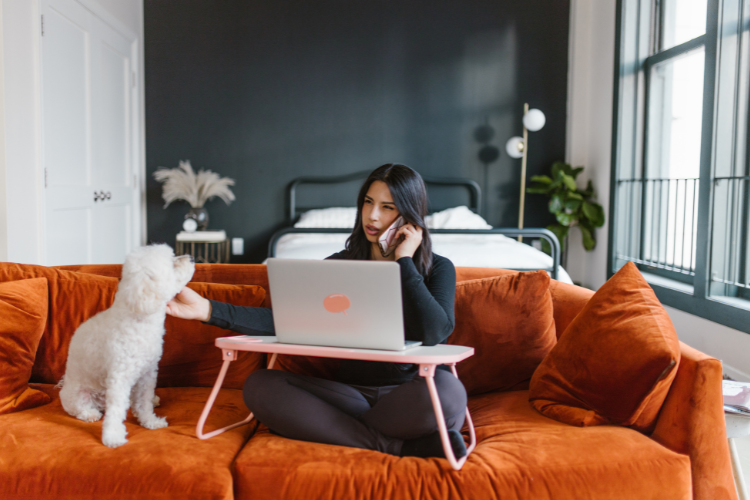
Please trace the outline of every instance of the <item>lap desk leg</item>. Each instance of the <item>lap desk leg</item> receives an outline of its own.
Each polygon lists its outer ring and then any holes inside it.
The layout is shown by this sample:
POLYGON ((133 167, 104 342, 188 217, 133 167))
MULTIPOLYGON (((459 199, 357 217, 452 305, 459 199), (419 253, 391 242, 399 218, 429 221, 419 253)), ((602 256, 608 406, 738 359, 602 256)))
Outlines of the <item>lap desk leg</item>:
MULTIPOLYGON (((471 440, 465 456, 457 460, 450 444, 447 428, 434 379, 436 364, 419 364, 419 375, 425 377, 433 406, 444 451, 447 459, 454 470, 460 470, 476 445, 476 435, 468 407, 465 411, 471 440)), ((221 370, 200 417, 196 427, 196 434, 199 439, 208 439, 224 432, 248 423, 255 417, 251 412, 245 420, 208 433, 203 433, 203 428, 223 382, 231 362, 237 360, 237 350, 222 349, 222 356, 224 360, 221 370)), ((271 370, 276 360, 277 354, 273 353, 267 368, 271 370)), ((452 373, 458 378, 454 362, 451 366, 452 373)))
MULTIPOLYGON (((466 420, 470 431, 471 441, 465 456, 457 460, 451 446, 445 421, 436 386, 434 380, 436 364, 420 364, 419 371, 420 376, 425 377, 433 406, 444 452, 447 459, 454 470, 460 470, 476 446, 476 435, 472 420, 468 408, 466 410, 466 420)), ((457 373, 455 368, 455 364, 451 364, 451 369, 454 375, 458 378, 457 373)))
MULTIPOLYGON (((214 431, 204 434, 203 429, 206 421, 220 389, 231 362, 237 359, 237 350, 222 349, 222 354, 224 361, 219 375, 206 404, 202 412, 196 427, 196 434, 199 439, 205 440, 245 424, 251 422, 254 417, 252 412, 242 421, 214 431)), ((271 369, 275 363, 277 356, 274 352, 266 368, 271 369)))

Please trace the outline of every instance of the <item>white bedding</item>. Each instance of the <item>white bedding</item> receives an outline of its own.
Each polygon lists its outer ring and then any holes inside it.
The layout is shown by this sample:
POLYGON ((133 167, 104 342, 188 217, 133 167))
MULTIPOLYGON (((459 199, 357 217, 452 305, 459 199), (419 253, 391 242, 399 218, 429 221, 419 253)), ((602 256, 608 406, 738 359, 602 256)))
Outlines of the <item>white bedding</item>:
MULTIPOLYGON (((451 260, 456 267, 480 267, 514 269, 536 269, 552 267, 552 258, 537 249, 502 235, 431 234, 434 252, 451 260)), ((279 239, 276 249, 276 257, 281 258, 312 259, 322 259, 342 250, 349 235, 345 234, 286 234, 279 239)), ((572 285, 572 280, 564 269, 560 266, 558 280, 572 285)))

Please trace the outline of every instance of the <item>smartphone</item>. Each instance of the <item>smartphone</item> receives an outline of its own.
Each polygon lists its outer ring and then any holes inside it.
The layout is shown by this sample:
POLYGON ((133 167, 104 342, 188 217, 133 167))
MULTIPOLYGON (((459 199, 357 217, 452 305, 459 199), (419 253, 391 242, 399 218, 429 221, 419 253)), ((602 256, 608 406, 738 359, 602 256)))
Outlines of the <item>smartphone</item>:
POLYGON ((396 239, 396 235, 399 229, 407 223, 400 215, 387 230, 383 232, 379 239, 379 244, 382 256, 387 258, 395 249, 399 243, 396 239))

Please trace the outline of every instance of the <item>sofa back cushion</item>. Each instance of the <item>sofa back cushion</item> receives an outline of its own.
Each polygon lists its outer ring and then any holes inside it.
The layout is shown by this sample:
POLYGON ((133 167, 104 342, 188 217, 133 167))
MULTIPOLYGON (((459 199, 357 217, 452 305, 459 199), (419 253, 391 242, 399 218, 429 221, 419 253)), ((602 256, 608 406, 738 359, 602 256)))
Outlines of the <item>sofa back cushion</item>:
MULTIPOLYGON (((228 264, 196 264, 196 270, 192 280, 220 283, 237 284, 255 284, 263 287, 268 292, 269 287, 266 265, 228 264)), ((593 292, 583 288, 553 280, 549 280, 549 292, 552 300, 556 335, 559 336, 592 296, 593 292)), ((286 371, 324 378, 333 378, 341 361, 327 358, 310 358, 280 355, 277 360, 276 367, 286 371)), ((470 280, 501 276, 517 275, 519 271, 485 268, 456 267, 457 283, 470 280)), ((77 265, 58 268, 108 276, 119 276, 121 265, 77 265)), ((271 297, 267 292, 263 307, 271 307, 271 297)), ((461 314, 457 306, 457 315, 461 314)))
POLYGON ((25 280, 0 283, 0 415, 28 409, 48 403, 51 398, 43 392, 29 388, 28 384, 38 346, 43 334, 47 319, 48 305, 48 290, 46 278, 37 278, 25 280))
MULTIPOLYGON (((6 263, 0 263, 0 282, 43 277, 47 279, 49 287, 49 306, 45 330, 38 348, 31 376, 31 382, 57 383, 65 372, 69 343, 78 326, 97 313, 110 307, 113 302, 119 281, 115 278, 75 272, 41 266, 6 263)), ((195 321, 186 321, 167 317, 163 355, 159 367, 158 386, 212 386, 222 363, 221 351, 214 346, 214 338, 233 334, 225 330, 195 321)), ((205 283, 190 283, 189 286, 205 297, 244 306, 260 306, 265 299, 265 289, 257 286, 229 285, 205 283)), ((265 356, 255 353, 242 353, 229 372, 222 387, 241 388, 247 375, 265 363, 265 356)))
POLYGON ((651 431, 676 373, 680 357, 679 340, 668 315, 635 265, 629 262, 599 289, 562 335, 558 343, 540 365, 531 380, 529 398, 535 408, 548 417, 573 425, 581 426, 611 424, 627 426, 646 433, 651 431))
POLYGON ((556 339, 551 296, 549 290, 550 277, 543 271, 507 274, 495 277, 463 281, 457 284, 455 306, 456 325, 448 340, 449 344, 475 347, 475 355, 457 364, 458 375, 470 395, 478 394, 495 390, 509 390, 530 379, 535 369, 556 343, 556 339))
MULTIPOLYGON (((271 297, 269 291, 268 279, 265 265, 245 264, 196 264, 196 271, 191 281, 233 284, 249 284, 262 286, 267 292, 263 307, 271 307, 271 297)), ((584 288, 551 279, 549 288, 552 298, 554 317, 556 324, 556 333, 558 338, 595 292, 584 288)), ((504 269, 456 267, 457 282, 483 278, 513 274, 519 272, 504 269)), ((77 265, 73 266, 61 266, 57 269, 95 274, 105 276, 119 277, 121 272, 121 265, 77 265)))
POLYGON ((50 383, 57 383, 64 373, 70 339, 78 326, 90 317, 112 305, 117 287, 118 279, 64 271, 42 266, 7 263, 0 263, 0 282, 37 278, 47 278, 49 294, 47 323, 37 351, 31 377, 31 382, 50 383))
MULTIPOLYGON (((195 282, 242 285, 258 285, 266 290, 266 298, 262 307, 270 307, 270 297, 267 271, 265 265, 255 264, 210 264, 196 263, 194 275, 190 281, 195 282)), ((122 265, 116 264, 106 265, 77 265, 59 266, 55 269, 120 278, 122 265)))
MULTIPOLYGON (((223 364, 222 353, 215 345, 215 338, 238 335, 233 332, 197 321, 180 319, 167 316, 164 343, 164 351, 159 367, 157 387, 212 387, 223 364)), ((235 285, 191 282, 187 285, 203 297, 240 306, 260 307, 265 298, 265 290, 261 287, 253 285, 235 285)), ((224 388, 242 389, 246 378, 254 371, 265 367, 265 354, 259 353, 240 351, 236 360, 232 364, 223 383, 224 388)))
MULTIPOLYGON (((556 327, 556 335, 559 337, 592 296, 594 292, 585 288, 554 280, 550 280, 549 288, 552 299, 553 311, 556 327)), ((502 269, 463 267, 456 267, 457 282, 476 279, 513 274, 520 272, 502 269)))

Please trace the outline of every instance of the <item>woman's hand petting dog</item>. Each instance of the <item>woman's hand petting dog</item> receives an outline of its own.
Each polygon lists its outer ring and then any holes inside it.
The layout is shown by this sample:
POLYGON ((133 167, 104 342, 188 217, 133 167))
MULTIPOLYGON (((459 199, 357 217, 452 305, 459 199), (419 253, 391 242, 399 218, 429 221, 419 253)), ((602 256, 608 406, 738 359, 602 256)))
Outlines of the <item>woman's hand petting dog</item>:
POLYGON ((211 305, 210 301, 200 296, 198 293, 185 286, 173 299, 168 302, 166 310, 167 314, 178 318, 187 319, 196 319, 204 322, 209 321, 211 314, 211 305))

